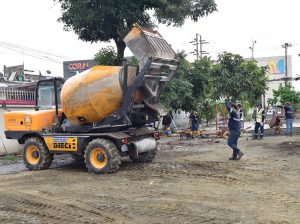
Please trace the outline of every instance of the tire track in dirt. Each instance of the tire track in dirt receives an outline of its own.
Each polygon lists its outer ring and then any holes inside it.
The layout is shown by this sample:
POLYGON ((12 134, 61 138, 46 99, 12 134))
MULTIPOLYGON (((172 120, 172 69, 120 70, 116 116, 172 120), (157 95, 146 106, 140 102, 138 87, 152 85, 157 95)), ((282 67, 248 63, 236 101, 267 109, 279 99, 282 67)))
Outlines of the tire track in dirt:
MULTIPOLYGON (((151 223, 168 223, 173 220, 177 223, 234 223, 234 220, 224 217, 223 216, 221 220, 217 217, 209 217, 209 212, 207 212, 208 208, 204 207, 199 207, 199 211, 197 212, 188 209, 183 206, 179 206, 178 208, 163 206, 162 204, 155 206, 155 202, 151 201, 157 196, 153 194, 152 197, 147 197, 144 202, 139 200, 139 203, 133 200, 126 200, 126 202, 117 198, 108 197, 108 196, 97 198, 98 199, 106 202, 99 204, 95 205, 96 208, 103 211, 107 211, 111 213, 121 214, 124 217, 130 222, 130 220, 134 220, 134 217, 142 217, 151 220, 150 224, 151 223), (149 202, 146 202, 148 198, 149 202)), ((221 211, 224 213, 224 210, 221 211)))
POLYGON ((2 193, 0 197, 0 206, 2 213, 0 217, 0 223, 4 223, 13 217, 15 218, 15 221, 21 220, 25 220, 29 223, 74 223, 75 219, 77 221, 75 223, 114 223, 114 218, 103 214, 96 210, 90 209, 91 208, 86 209, 82 206, 79 206, 71 204, 64 204, 59 202, 59 200, 51 201, 53 200, 46 200, 40 197, 35 196, 26 194, 21 195, 15 192, 9 194, 7 193, 2 193), (12 213, 15 216, 10 216, 12 213))
POLYGON ((246 186, 248 182, 239 178, 235 177, 235 173, 241 173, 245 174, 250 173, 259 174, 263 176, 266 175, 270 176, 273 175, 273 172, 264 170, 254 169, 250 169, 245 166, 252 166, 254 165, 244 162, 237 162, 233 163, 213 161, 185 161, 183 162, 156 162, 149 164, 137 164, 125 163, 121 168, 119 175, 130 177, 142 176, 163 177, 175 177, 200 178, 206 180, 212 181, 226 185, 239 185, 246 186))

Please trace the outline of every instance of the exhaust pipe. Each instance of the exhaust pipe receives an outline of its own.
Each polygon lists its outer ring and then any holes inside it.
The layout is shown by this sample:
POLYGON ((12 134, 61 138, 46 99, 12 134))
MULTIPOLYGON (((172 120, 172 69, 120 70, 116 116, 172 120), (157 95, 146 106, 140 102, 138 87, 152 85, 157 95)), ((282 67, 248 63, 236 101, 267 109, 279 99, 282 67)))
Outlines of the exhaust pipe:
POLYGON ((132 143, 135 149, 137 154, 142 153, 153 150, 157 147, 157 143, 155 139, 153 138, 147 138, 139 141, 135 141, 133 142, 132 143))

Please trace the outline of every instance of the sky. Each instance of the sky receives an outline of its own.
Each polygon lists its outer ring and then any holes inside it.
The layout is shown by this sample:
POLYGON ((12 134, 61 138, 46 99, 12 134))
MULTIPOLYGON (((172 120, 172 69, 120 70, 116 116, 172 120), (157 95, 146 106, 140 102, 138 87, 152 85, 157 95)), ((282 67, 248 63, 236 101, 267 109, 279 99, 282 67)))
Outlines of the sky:
MULTIPOLYGON (((190 43, 195 37, 196 33, 201 34, 203 39, 211 43, 203 45, 203 50, 207 51, 214 60, 219 53, 226 51, 240 54, 244 57, 251 57, 251 52, 249 48, 255 39, 254 52, 254 57, 283 56, 284 50, 281 45, 287 42, 292 44, 287 53, 292 56, 292 69, 293 77, 300 73, 300 31, 298 23, 300 19, 300 1, 296 0, 216 0, 219 10, 195 23, 189 20, 181 27, 168 27, 160 24, 157 29, 172 46, 175 51, 184 50, 188 53, 193 51, 194 46, 190 43)), ((38 71, 39 69, 44 75, 46 70, 50 70, 53 76, 62 76, 63 72, 62 61, 91 59, 100 48, 110 45, 114 47, 114 43, 89 43, 81 41, 73 32, 67 32, 63 30, 63 24, 57 21, 61 14, 59 3, 49 0, 0 0, 0 71, 2 71, 3 65, 11 66, 25 63, 25 69, 38 71), (48 53, 43 55, 37 54, 27 50, 12 48, 11 44, 41 51, 48 53)), ((189 54, 188 59, 191 61, 195 60, 195 56, 189 54)), ((300 80, 296 84, 296 89, 300 91, 300 80)), ((127 49, 124 55, 131 55, 131 52, 127 49)))

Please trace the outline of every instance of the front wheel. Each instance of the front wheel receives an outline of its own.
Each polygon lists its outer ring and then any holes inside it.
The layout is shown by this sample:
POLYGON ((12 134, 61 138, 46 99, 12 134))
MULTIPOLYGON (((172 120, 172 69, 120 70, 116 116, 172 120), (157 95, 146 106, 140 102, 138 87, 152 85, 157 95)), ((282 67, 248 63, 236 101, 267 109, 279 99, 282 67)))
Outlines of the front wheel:
POLYGON ((53 161, 53 156, 49 151, 46 145, 42 139, 37 137, 31 137, 33 138, 28 138, 25 142, 23 149, 22 155, 25 166, 30 170, 41 170, 49 168, 53 161))
POLYGON ((118 170, 121 163, 121 157, 115 144, 111 141, 106 139, 99 138, 91 141, 86 148, 84 158, 85 156, 85 163, 88 170, 93 173, 99 174, 116 172, 118 170))

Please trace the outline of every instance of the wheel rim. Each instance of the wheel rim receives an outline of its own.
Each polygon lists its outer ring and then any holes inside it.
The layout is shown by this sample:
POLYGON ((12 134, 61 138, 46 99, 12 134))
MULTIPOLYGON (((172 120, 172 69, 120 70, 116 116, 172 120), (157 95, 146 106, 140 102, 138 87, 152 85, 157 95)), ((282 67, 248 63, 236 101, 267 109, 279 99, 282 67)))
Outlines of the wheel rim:
POLYGON ((96 148, 92 150, 90 154, 90 159, 91 163, 94 167, 98 169, 102 169, 107 163, 107 156, 105 150, 101 148, 96 148))
POLYGON ((35 165, 39 162, 40 158, 39 150, 37 146, 33 145, 31 146, 29 146, 26 151, 26 158, 28 162, 29 163, 33 165, 35 165))

